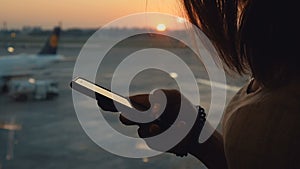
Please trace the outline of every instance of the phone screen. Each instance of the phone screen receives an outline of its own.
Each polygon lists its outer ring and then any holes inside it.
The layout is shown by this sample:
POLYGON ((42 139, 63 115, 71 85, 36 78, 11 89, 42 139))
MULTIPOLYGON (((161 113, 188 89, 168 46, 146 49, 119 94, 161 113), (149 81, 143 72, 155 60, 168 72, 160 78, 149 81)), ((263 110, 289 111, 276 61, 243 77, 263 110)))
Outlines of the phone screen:
MULTIPOLYGON (((84 88, 99 94, 105 97, 115 101, 121 104, 130 108, 134 108, 133 107, 129 101, 125 98, 110 91, 91 82, 82 78, 78 77, 79 78, 74 78, 76 79, 71 82, 74 83, 84 88)), ((82 93, 87 94, 82 90, 81 90, 73 85, 75 84, 72 85, 72 88, 76 89, 82 93)))

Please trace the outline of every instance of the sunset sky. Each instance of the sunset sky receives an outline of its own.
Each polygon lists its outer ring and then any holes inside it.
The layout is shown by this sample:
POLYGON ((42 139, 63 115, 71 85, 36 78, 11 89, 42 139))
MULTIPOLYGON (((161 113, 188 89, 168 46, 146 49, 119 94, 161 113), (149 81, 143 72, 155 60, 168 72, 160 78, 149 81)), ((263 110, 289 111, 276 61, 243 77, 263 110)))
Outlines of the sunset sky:
POLYGON ((65 28, 98 28, 120 17, 139 12, 159 12, 177 15, 181 15, 180 5, 179 0, 148 0, 148 6, 146 11, 146 0, 0 0, 0 16, 1 28, 3 27, 3 23, 6 22, 9 29, 14 28, 21 28, 24 26, 40 26, 43 28, 51 28, 61 22, 64 29, 65 28))

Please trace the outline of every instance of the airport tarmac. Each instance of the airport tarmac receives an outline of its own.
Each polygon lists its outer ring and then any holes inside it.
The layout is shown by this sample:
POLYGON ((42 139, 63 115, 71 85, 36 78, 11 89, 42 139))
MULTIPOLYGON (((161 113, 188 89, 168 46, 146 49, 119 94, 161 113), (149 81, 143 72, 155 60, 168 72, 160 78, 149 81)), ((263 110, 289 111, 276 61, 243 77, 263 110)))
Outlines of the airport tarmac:
MULTIPOLYGON (((69 85, 72 75, 76 57, 79 53, 80 49, 80 45, 73 48, 61 47, 58 52, 68 57, 68 61, 58 63, 40 72, 36 77, 38 79, 56 79, 59 83, 59 89, 60 93, 58 97, 52 100, 38 101, 15 102, 4 94, 0 94, 0 101, 1 105, 0 112, 0 124, 13 124, 20 127, 16 130, 0 129, 0 169, 41 169, 50 169, 54 168, 61 169, 69 168, 76 169, 103 169, 113 168, 120 169, 129 169, 140 168, 147 169, 154 168, 159 169, 166 168, 175 169, 206 168, 198 160, 191 156, 182 158, 169 154, 164 154, 149 158, 139 159, 132 159, 118 156, 110 153, 104 150, 97 145, 90 139, 82 128, 75 113, 72 100, 72 93, 69 85)), ((108 119, 115 128, 123 128, 118 121, 118 114, 107 114, 106 119, 108 119)), ((202 91, 210 91, 209 87, 204 84, 199 84, 202 91)), ((234 95, 235 91, 228 91, 227 96, 228 100, 234 95)), ((242 82, 232 82, 232 85, 239 86, 243 83, 242 82)), ((28 49, 30 53, 36 49, 28 49)), ((203 103, 208 105, 209 99, 203 103)), ((90 104, 95 101, 89 99, 90 104)), ((118 144, 117 140, 112 141, 118 144)), ((155 82, 155 78, 151 80, 155 82)))
MULTIPOLYGON (((58 64, 51 68, 56 70, 58 74, 53 75, 59 82, 60 96, 53 100, 39 101, 15 102, 5 96, 0 96, 1 108, 1 121, 8 123, 18 124, 22 126, 21 130, 15 131, 13 143, 13 152, 9 152, 8 148, 9 142, 9 131, 5 131, 1 130, 1 161, 3 169, 10 168, 21 168, 25 169, 44 168, 71 168, 75 169, 110 168, 129 168, 127 169, 137 168, 193 168, 201 163, 191 157, 183 159, 174 157, 171 155, 162 155, 157 157, 149 158, 148 162, 143 162, 143 159, 132 159, 119 157, 103 150, 99 146, 92 142, 81 127, 74 111, 69 83, 71 79, 73 62, 68 63, 58 64), (5 159, 7 155, 11 156, 10 160, 5 159)), ((117 120, 117 116, 115 116, 113 120, 117 120)))

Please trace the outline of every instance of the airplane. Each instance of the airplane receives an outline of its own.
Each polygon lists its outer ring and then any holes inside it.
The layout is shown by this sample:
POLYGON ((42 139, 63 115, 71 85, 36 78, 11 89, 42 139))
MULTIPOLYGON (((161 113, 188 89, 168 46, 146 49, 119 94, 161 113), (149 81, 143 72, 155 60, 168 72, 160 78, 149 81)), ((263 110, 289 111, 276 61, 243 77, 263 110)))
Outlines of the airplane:
POLYGON ((20 77, 24 77, 32 75, 38 72, 37 70, 45 68, 50 65, 64 60, 64 56, 57 54, 57 50, 61 29, 60 27, 54 27, 53 31, 52 32, 42 49, 36 54, 21 54, 5 56, 0 57, 0 91, 2 90, 4 93, 7 89, 7 84, 10 79, 20 77))

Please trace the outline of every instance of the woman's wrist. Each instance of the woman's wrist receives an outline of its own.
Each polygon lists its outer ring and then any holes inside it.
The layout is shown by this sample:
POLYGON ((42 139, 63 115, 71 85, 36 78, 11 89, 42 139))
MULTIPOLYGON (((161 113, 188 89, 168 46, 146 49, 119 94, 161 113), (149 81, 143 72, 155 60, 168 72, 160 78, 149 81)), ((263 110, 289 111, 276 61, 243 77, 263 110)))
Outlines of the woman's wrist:
POLYGON ((194 156, 199 159, 200 159, 207 154, 207 146, 206 148, 205 143, 201 143, 197 142, 198 143, 193 144, 193 147, 192 145, 190 149, 189 147, 188 153, 194 156))
POLYGON ((198 143, 193 145, 192 148, 189 149, 189 154, 193 155, 194 156, 202 162, 209 168, 218 169, 225 169, 227 168, 227 164, 224 151, 224 148, 222 136, 216 131, 214 133, 206 142, 202 143, 198 143))

